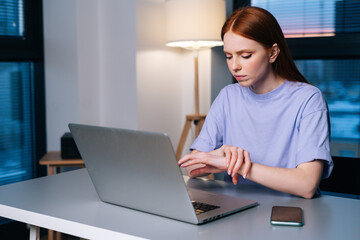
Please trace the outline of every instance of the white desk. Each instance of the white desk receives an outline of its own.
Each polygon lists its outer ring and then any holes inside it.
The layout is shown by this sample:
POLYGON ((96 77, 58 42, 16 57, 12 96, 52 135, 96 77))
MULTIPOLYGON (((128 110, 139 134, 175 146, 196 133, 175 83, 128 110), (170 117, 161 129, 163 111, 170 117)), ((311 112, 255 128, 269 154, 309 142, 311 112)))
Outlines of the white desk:
POLYGON ((78 170, 18 183, 7 185, 0 187, 0 216, 31 224, 31 239, 37 239, 39 227, 47 228, 88 239, 208 239, 293 239, 359 239, 360 233, 360 200, 351 199, 329 196, 323 196, 316 199, 308 200, 280 193, 258 186, 244 186, 236 187, 231 184, 219 181, 204 181, 191 179, 187 181, 188 185, 235 196, 240 196, 259 201, 259 206, 235 214, 200 226, 185 223, 100 202, 85 168, 78 170), (272 226, 269 221, 272 205, 290 205, 302 207, 304 211, 304 227, 290 227, 272 226))

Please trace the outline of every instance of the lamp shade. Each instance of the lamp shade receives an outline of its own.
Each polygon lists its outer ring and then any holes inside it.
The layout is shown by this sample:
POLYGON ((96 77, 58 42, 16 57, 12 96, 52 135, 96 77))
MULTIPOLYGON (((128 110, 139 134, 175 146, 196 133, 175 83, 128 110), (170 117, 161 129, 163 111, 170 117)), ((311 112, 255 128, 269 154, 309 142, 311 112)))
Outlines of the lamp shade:
POLYGON ((221 38, 221 29, 226 17, 225 0, 166 0, 166 45, 172 47, 181 47, 189 49, 197 49, 207 47, 219 46, 223 45, 221 38))

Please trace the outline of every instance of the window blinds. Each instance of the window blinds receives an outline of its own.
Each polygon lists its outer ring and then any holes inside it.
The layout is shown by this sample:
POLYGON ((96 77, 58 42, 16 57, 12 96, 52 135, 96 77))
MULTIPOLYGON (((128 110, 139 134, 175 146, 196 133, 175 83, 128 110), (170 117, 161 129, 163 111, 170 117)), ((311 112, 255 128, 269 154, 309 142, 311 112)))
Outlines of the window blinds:
POLYGON ((32 178, 34 174, 33 158, 34 154, 34 146, 33 105, 33 63, 29 62, 0 62, 0 151, 0 185, 28 179, 32 178))
POLYGON ((277 19, 286 37, 302 37, 331 36, 337 33, 360 32, 360 0, 290 0, 252 0, 250 5, 264 8, 271 12, 277 19))
POLYGON ((25 33, 24 26, 24 18, 23 1, 25 0, 0 0, 0 37, 23 37, 25 33))

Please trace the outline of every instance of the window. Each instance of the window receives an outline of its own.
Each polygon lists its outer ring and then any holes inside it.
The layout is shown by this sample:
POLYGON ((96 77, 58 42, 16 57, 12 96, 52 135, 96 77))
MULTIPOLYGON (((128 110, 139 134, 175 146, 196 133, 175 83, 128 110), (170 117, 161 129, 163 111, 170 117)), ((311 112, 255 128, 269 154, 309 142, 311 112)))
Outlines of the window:
POLYGON ((270 11, 277 19, 286 37, 310 37, 331 36, 335 36, 335 33, 360 32, 360 2, 351 0, 294 0, 290 1, 280 0, 251 0, 252 5, 264 8, 270 11))
POLYGON ((43 59, 42 21, 41 0, 26 1, 22 0, 0 0, 0 112, 0 185, 28 179, 39 176, 44 175, 46 169, 39 169, 37 163, 39 159, 45 152, 45 129, 43 59))
POLYGON ((23 0, 13 1, 5 0, 1 0, 0 3, 0 36, 5 37, 22 37, 25 35, 24 30, 24 15, 23 0))
POLYGON ((0 99, 1 103, 0 108, 0 160, 0 185, 7 183, 29 179, 34 176, 34 171, 33 160, 34 152, 33 129, 34 131, 32 114, 33 106, 33 83, 32 62, 0 62, 0 99))
MULTIPOLYGON (((44 176, 46 169, 38 167, 38 160, 46 153, 45 136, 45 105, 44 94, 43 46, 42 25, 42 0, 36 0, 29 1, 21 0, 0 0, 0 120, 0 185, 6 184, 29 179, 40 176, 44 176)), ((0 217, 0 232, 9 225, 1 225, 10 221, 0 217)))
POLYGON ((246 5, 258 6, 269 10, 277 19, 282 28, 292 54, 299 69, 308 80, 322 91, 328 103, 331 126, 331 150, 333 156, 360 157, 360 71, 358 67, 360 63, 360 1, 356 0, 294 0, 290 1, 284 0, 234 0, 234 8, 246 5))

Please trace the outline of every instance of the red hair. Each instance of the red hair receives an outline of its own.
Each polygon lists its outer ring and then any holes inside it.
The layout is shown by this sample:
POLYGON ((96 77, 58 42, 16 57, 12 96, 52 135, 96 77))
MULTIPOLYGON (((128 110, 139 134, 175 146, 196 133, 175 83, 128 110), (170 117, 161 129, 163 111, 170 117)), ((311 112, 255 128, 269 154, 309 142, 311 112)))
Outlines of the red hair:
POLYGON ((281 28, 274 16, 266 10, 258 7, 244 7, 233 12, 222 26, 221 37, 223 41, 225 33, 231 31, 234 33, 255 41, 263 45, 266 49, 270 49, 275 43, 279 46, 280 52, 275 62, 272 63, 272 67, 275 74, 285 79, 292 81, 296 81, 308 83, 306 79, 297 68, 292 57, 281 28))

